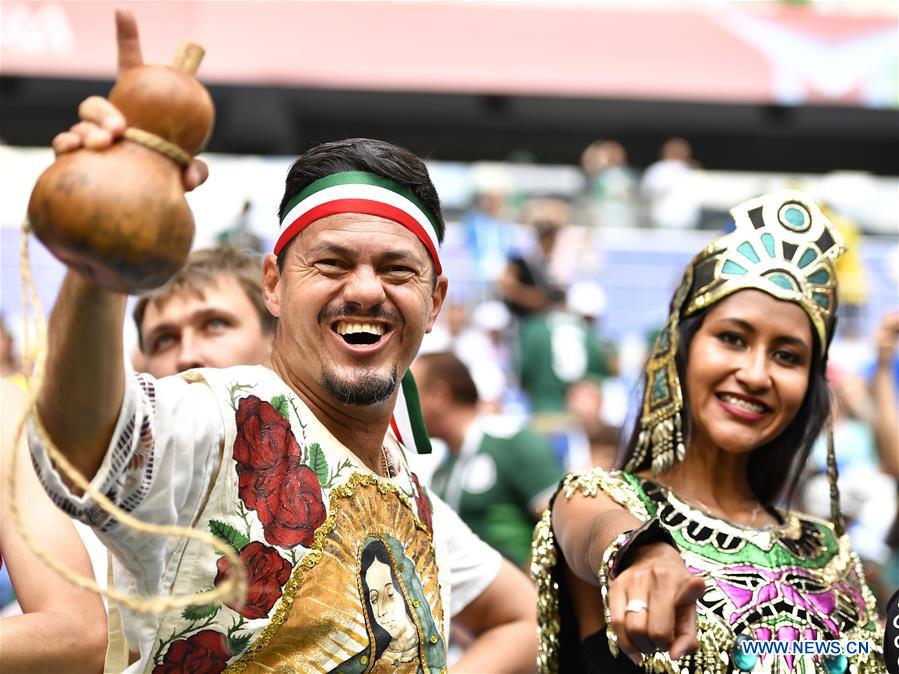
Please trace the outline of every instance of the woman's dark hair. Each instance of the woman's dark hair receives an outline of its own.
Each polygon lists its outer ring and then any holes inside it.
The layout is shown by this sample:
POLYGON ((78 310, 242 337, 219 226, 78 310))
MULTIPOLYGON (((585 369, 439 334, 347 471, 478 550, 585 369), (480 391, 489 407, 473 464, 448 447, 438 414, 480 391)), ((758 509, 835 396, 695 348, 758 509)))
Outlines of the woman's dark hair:
MULTIPOLYGON (((387 648, 392 640, 391 636, 377 621, 369 597, 370 589, 366 579, 366 575, 369 568, 376 560, 386 565, 390 570, 392 582, 399 592, 402 592, 400 581, 397 577, 388 551, 384 542, 379 539, 373 539, 363 547, 360 562, 360 571, 362 591, 362 602, 368 617, 368 621, 375 639, 375 655, 373 661, 378 659, 387 648)), ((411 615, 410 609, 404 597, 403 601, 407 615, 414 624, 416 619, 411 615)))
MULTIPOLYGON (((789 505, 794 498, 802 469, 806 462, 816 439, 824 426, 830 411, 831 398, 826 376, 826 359, 821 359, 821 347, 816 331, 811 329, 813 344, 808 389, 801 405, 794 418, 781 434, 764 445, 753 450, 748 460, 748 482, 754 496, 764 505, 770 505, 780 500, 789 505)), ((685 388, 687 356, 691 344, 711 306, 680 320, 678 330, 678 347, 675 360, 683 394, 683 426, 684 442, 689 452, 692 420, 691 408, 685 388)), ((623 454, 619 461, 619 467, 626 465, 635 452, 640 429, 637 415, 623 454)), ((650 468, 650 458, 633 471, 637 472, 650 468)))
MULTIPOLYGON (((337 173, 349 171, 364 171, 381 175, 409 188, 422 205, 433 215, 437 223, 436 232, 439 243, 443 241, 445 228, 438 195, 423 161, 410 151, 383 141, 360 138, 355 138, 321 144, 312 148, 299 157, 290 168, 286 180, 285 191, 279 209, 279 216, 288 202, 312 182, 337 173)), ((289 243, 278 255, 278 266, 282 269, 289 243)))

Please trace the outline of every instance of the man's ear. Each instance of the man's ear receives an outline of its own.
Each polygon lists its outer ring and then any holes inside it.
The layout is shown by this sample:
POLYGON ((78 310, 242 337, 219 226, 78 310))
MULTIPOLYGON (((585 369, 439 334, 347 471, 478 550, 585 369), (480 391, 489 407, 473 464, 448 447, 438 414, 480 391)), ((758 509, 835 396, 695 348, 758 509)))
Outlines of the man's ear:
POLYGON ((280 317, 280 297, 279 288, 281 277, 280 270, 278 269, 277 258, 273 253, 267 253, 263 260, 263 293, 265 303, 270 313, 276 317, 280 317))
POLYGON ((446 276, 442 275, 437 278, 432 293, 432 308, 426 328, 426 333, 430 333, 445 301, 447 295, 448 285, 448 280, 446 276))

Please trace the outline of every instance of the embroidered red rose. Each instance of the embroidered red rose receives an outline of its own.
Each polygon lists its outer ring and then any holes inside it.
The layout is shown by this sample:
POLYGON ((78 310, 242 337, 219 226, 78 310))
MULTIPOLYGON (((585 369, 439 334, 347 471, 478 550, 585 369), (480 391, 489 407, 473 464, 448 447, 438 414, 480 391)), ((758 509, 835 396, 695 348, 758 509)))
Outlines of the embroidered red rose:
POLYGON ((153 669, 153 674, 180 674, 184 672, 190 672, 194 674, 218 674, 224 671, 232 654, 228 645, 226 636, 214 630, 203 630, 186 639, 178 640, 172 643, 165 654, 163 662, 153 669))
POLYGON ((433 533, 432 516, 432 506, 429 498, 424 488, 422 487, 416 474, 412 473, 411 476, 416 488, 417 493, 416 500, 418 518, 425 524, 429 531, 433 533))
MULTIPOLYGON (((282 595, 282 588, 291 575, 291 564, 280 555, 277 550, 258 541, 252 541, 239 551, 238 556, 245 565, 247 573, 248 589, 246 601, 242 606, 235 603, 226 604, 248 619, 257 619, 267 617, 274 604, 282 595)), ((220 557, 217 563, 217 573, 214 583, 216 587, 224 580, 228 571, 227 557, 220 557)))
POLYGON ((265 541, 283 548, 292 548, 299 544, 309 547, 313 544, 313 532, 324 522, 326 515, 321 488, 316 474, 302 462, 302 453, 291 431, 289 422, 269 403, 251 395, 240 400, 236 416, 237 431, 232 454, 237 464, 239 495, 248 508, 256 511, 263 528, 265 541))

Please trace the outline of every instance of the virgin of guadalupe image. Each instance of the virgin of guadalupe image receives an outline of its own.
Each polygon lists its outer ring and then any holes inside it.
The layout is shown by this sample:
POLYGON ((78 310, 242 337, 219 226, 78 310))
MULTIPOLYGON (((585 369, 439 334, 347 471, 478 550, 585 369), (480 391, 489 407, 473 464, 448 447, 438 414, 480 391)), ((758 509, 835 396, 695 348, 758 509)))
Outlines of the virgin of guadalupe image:
POLYGON ((331 674, 361 674, 389 672, 403 672, 423 674, 438 673, 446 669, 445 646, 437 628, 414 566, 406 556, 400 543, 391 537, 368 537, 361 550, 358 579, 369 642, 368 648, 331 670, 331 674))

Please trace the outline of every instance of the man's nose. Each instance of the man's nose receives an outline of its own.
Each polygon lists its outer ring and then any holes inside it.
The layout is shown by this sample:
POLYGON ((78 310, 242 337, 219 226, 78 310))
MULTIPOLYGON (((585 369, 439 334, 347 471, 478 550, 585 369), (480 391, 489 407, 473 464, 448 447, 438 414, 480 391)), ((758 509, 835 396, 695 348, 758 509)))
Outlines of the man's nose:
POLYGON ((359 265, 347 279, 343 294, 345 301, 355 304, 365 309, 385 303, 386 297, 383 281, 371 266, 359 265))
POLYGON ((190 332, 186 332, 181 335, 180 347, 177 358, 176 366, 179 372, 199 367, 204 367, 206 363, 202 355, 202 351, 200 341, 197 336, 190 332))

